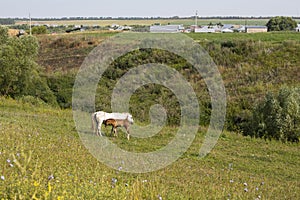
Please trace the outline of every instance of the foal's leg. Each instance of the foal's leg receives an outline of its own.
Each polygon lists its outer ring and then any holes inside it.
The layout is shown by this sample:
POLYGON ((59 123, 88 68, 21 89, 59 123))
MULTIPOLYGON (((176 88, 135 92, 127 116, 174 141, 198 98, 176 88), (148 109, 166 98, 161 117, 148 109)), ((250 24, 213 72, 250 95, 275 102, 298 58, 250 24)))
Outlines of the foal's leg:
POLYGON ((128 141, 130 139, 129 126, 124 127, 126 128, 127 136, 128 141))
POLYGON ((112 127, 110 135, 112 136, 114 131, 114 126, 112 124, 112 127))
POLYGON ((114 136, 117 137, 117 127, 114 127, 114 136))

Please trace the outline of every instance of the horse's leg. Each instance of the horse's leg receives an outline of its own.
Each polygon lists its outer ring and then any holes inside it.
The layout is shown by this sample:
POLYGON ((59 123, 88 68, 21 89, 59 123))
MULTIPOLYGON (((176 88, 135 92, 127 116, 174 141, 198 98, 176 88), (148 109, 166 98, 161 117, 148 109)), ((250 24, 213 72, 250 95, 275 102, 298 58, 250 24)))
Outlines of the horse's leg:
POLYGON ((91 123, 92 127, 93 133, 94 135, 96 133, 96 129, 95 131, 96 128, 95 125, 96 127, 95 122, 96 124, 95 114, 94 112, 91 116, 92 124, 91 123))
POLYGON ((98 122, 97 129, 97 134, 98 136, 102 136, 101 129, 101 125, 102 127, 103 120, 101 120, 98 122))

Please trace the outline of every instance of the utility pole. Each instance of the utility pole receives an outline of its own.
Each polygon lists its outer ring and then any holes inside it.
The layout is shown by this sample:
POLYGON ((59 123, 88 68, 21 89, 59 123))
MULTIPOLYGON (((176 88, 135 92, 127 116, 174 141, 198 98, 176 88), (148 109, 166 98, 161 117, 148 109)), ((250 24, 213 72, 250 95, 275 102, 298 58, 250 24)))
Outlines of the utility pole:
POLYGON ((198 11, 196 9, 195 22, 196 28, 198 25, 198 21, 197 23, 198 17, 198 11))
POLYGON ((31 16, 29 12, 29 23, 30 35, 32 35, 32 25, 31 16))

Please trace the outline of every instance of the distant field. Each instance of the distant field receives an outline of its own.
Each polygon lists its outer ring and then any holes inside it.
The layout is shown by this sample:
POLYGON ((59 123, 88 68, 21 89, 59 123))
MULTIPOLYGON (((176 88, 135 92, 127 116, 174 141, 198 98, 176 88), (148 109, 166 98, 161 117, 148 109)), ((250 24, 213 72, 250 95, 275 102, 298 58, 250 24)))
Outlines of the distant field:
MULTIPOLYGON (((37 21, 32 21, 33 24, 39 24, 60 25, 82 25, 91 26, 95 25, 102 26, 109 26, 113 24, 124 25, 149 25, 147 26, 157 23, 161 23, 162 25, 169 24, 182 24, 186 26, 187 26, 195 24, 195 20, 191 19, 151 19, 147 20, 71 20, 37 21)), ((201 25, 206 25, 210 23, 217 23, 221 22, 223 24, 240 24, 245 25, 243 24, 254 25, 264 25, 266 24, 268 20, 266 19, 250 19, 246 20, 242 19, 198 19, 198 24, 201 25)), ((16 24, 27 24, 30 22, 26 21, 17 21, 16 24)))

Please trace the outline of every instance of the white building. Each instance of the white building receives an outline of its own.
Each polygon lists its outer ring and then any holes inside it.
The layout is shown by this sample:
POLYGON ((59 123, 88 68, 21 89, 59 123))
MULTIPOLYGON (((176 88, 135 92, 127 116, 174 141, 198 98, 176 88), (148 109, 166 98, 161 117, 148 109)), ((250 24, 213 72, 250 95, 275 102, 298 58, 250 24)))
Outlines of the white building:
POLYGON ((223 29, 220 31, 223 33, 231 33, 235 32, 231 29, 227 28, 223 29))
POLYGON ((158 25, 153 25, 155 26, 150 26, 150 32, 155 33, 174 33, 183 32, 184 30, 184 29, 183 25, 166 25, 162 26, 158 25))
POLYGON ((216 31, 216 29, 214 27, 204 26, 200 28, 195 28, 195 33, 215 33, 216 31))

